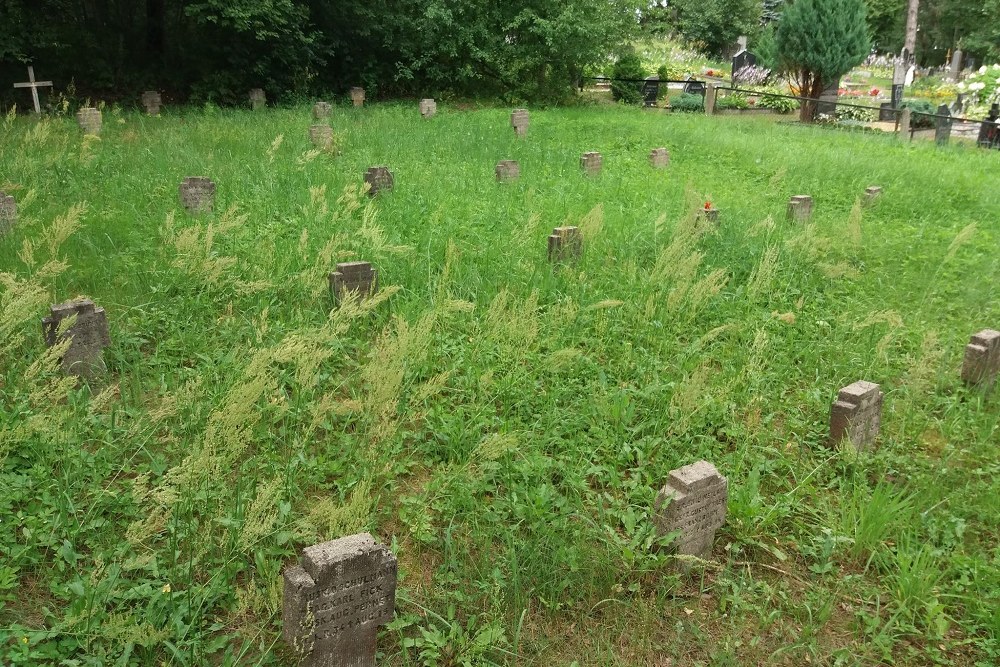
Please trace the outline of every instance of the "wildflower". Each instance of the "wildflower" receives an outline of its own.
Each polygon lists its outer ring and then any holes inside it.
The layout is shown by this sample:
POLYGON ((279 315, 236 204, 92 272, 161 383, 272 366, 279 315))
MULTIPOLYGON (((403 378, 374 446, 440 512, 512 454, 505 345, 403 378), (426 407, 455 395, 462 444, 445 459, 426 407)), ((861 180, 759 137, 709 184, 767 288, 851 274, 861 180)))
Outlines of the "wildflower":
POLYGON ((981 90, 985 88, 985 83, 981 82, 975 82, 968 85, 969 91, 977 91, 981 90))
POLYGON ((162 587, 161 592, 164 594, 169 594, 171 591, 171 587, 169 583, 167 583, 162 587))
POLYGON ((22 643, 26 645, 29 644, 29 640, 27 636, 22 636, 21 641, 22 643))
POLYGON ((978 71, 979 74, 985 74, 987 70, 987 67, 984 65, 980 67, 978 71))
POLYGON ((710 201, 706 201, 704 204, 704 209, 707 210, 711 210, 712 206, 711 202, 710 201))
POLYGON ((870 92, 871 97, 877 97, 880 93, 880 89, 876 88, 873 87, 870 92))

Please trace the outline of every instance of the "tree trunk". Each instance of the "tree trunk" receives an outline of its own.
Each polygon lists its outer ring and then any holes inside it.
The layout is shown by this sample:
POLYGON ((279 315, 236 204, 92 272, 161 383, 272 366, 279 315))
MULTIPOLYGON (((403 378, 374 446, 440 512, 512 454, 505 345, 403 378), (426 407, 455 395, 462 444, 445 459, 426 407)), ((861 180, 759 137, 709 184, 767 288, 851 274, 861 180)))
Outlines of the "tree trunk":
POLYGON ((908 0, 908 6, 904 46, 912 60, 915 56, 915 47, 916 43, 919 0, 908 0))

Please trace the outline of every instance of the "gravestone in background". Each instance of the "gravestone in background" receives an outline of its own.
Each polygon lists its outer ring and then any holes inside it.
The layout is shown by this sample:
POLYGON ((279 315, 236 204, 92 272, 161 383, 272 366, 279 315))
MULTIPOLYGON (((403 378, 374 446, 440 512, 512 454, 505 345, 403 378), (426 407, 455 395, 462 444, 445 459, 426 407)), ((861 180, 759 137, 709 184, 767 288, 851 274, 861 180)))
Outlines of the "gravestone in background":
POLYGON ((961 376, 963 381, 970 385, 984 384, 989 385, 993 384, 1000 369, 1000 331, 985 329, 971 336, 970 344, 966 345, 961 376))
POLYGON ((141 97, 141 101, 148 115, 154 116, 159 115, 162 104, 162 95, 157 91, 145 91, 141 97))
POLYGON ((953 81, 958 81, 960 77, 962 69, 962 59, 963 53, 960 49, 956 49, 953 55, 948 74, 953 81))
POLYGON ((501 160, 496 166, 495 170, 496 180, 500 182, 507 182, 517 180, 520 175, 519 163, 514 160, 501 160))
POLYGON ((757 62, 756 55, 744 49, 736 54, 732 59, 731 70, 731 79, 733 86, 737 86, 741 80, 740 73, 748 67, 755 67, 757 62))
POLYGON ((836 103, 838 99, 840 84, 840 80, 838 79, 822 91, 816 109, 817 114, 832 116, 836 116, 836 103))
POLYGON ((577 226, 556 227, 548 238, 548 257, 551 262, 572 261, 578 258, 582 254, 583 241, 582 234, 577 226))
POLYGON ((651 150, 649 157, 650 163, 653 168, 664 168, 669 165, 670 157, 668 150, 662 147, 651 150))
POLYGON ((350 90, 350 94, 352 101, 354 107, 362 107, 365 101, 366 97, 365 89, 361 87, 352 87, 350 90))
POLYGON ((312 112, 314 119, 319 120, 325 119, 329 117, 331 112, 331 105, 327 102, 323 101, 318 101, 313 105, 312 112))
POLYGON ((811 219, 813 208, 813 200, 811 196, 807 195, 795 195, 790 198, 787 208, 787 217, 789 220, 804 221, 811 219))
POLYGON ((580 159, 581 168, 586 175, 591 176, 595 176, 600 174, 602 169, 602 155, 598 152, 587 152, 582 155, 580 159))
POLYGON ((368 195, 374 197, 382 191, 391 191, 394 186, 394 177, 391 171, 385 166, 376 166, 368 168, 364 176, 364 180, 369 186, 368 195))
POLYGON ((642 89, 643 101, 645 107, 656 107, 659 93, 659 78, 654 76, 644 80, 642 89))
POLYGON ((988 116, 981 124, 979 133, 977 139, 977 146, 985 148, 1000 148, 1000 103, 993 103, 988 116))
POLYGON ((865 189, 865 203, 868 204, 873 203, 877 198, 881 196, 883 189, 881 186, 870 186, 865 189))
POLYGON ((683 85, 682 92, 688 94, 705 96, 706 92, 706 87, 704 82, 690 79, 683 85))
POLYGON ((953 121, 950 110, 947 105, 943 104, 938 108, 936 113, 938 117, 935 120, 935 140, 938 145, 943 145, 949 143, 953 121))
POLYGON ((80 298, 50 307, 50 315, 42 319, 42 329, 46 346, 50 347, 67 339, 71 341, 61 360, 61 367, 64 374, 80 376, 85 379, 93 379, 107 370, 103 357, 103 350, 111 344, 106 314, 104 309, 96 306, 91 299, 80 298), (60 323, 72 316, 76 316, 76 321, 59 336, 60 323))
POLYGON ((844 439, 850 440, 857 448, 862 449, 874 444, 880 430, 881 416, 884 395, 878 384, 865 381, 858 381, 841 389, 836 400, 831 406, 830 429, 830 443, 835 444, 844 439))
POLYGON ((83 131, 85 135, 92 135, 96 136, 101 134, 102 126, 102 114, 99 109, 92 107, 82 107, 76 114, 76 118, 79 126, 83 131))
POLYGON ((307 547, 303 550, 301 564, 287 567, 283 574, 282 622, 284 639, 299 657, 299 664, 308 667, 375 667, 377 629, 393 619, 397 578, 397 560, 387 547, 379 543, 367 532, 307 547))
POLYGON ((658 492, 654 507, 654 518, 657 534, 662 536, 675 532, 679 533, 671 546, 675 553, 706 559, 711 556, 716 530, 725 523, 728 495, 728 480, 719 474, 715 467, 707 461, 700 461, 671 471, 666 485, 658 492))
POLYGON ((436 113, 437 108, 436 101, 431 98, 420 99, 419 108, 422 117, 427 118, 433 117, 436 113))
POLYGON ((527 109, 515 109, 511 115, 511 124, 517 136, 522 138, 526 136, 527 131, 529 124, 529 113, 527 109))
POLYGON ((186 177, 179 186, 179 194, 182 205, 191 214, 207 213, 213 211, 216 188, 216 184, 211 179, 204 177, 186 177))
POLYGON ((317 148, 321 150, 327 150, 332 146, 333 140, 333 133, 332 128, 328 125, 320 124, 310 126, 309 133, 311 143, 317 148))
POLYGON ((353 292, 357 293, 362 300, 372 295, 378 288, 377 270, 368 262, 362 261, 338 263, 335 272, 331 272, 328 277, 330 291, 336 303, 340 304, 348 294, 353 292))
POLYGON ((8 195, 4 192, 0 190, 0 235, 4 234, 10 230, 17 222, 17 211, 16 202, 13 196, 8 195))
POLYGON ((249 98, 251 109, 255 111, 262 109, 266 106, 266 95, 262 88, 255 88, 250 91, 248 96, 249 98))

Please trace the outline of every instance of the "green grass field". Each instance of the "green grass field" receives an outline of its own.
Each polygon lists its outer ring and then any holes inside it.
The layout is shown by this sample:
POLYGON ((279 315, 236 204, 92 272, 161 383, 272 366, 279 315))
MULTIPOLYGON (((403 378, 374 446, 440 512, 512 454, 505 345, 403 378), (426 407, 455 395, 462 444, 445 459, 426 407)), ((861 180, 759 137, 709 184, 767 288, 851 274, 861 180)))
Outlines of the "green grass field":
POLYGON ((101 139, 84 139, 72 120, 12 119, 0 126, 0 188, 18 197, 21 221, 0 243, 0 661, 12 665, 291 665, 280 631, 281 572, 305 545, 365 530, 392 547, 401 564, 395 621, 379 638, 380 663, 391 666, 528 665, 994 665, 1000 663, 1000 412, 997 395, 962 386, 958 372, 970 334, 1000 325, 1000 154, 959 146, 903 145, 890 138, 743 118, 657 113, 611 107, 533 111, 527 140, 515 139, 506 109, 459 110, 443 104, 437 118, 422 120, 414 104, 333 110, 340 155, 311 150, 308 107, 262 111, 167 110, 161 119, 106 112, 101 139), (652 529, 651 506, 670 469, 707 458, 730 480, 728 519, 717 535, 714 558, 681 577, 652 529), (87 294, 108 312, 112 338, 106 379, 87 388, 60 379, 37 324, 50 304, 87 294), (838 389, 860 378, 880 383, 886 395, 879 447, 871 452, 826 445, 829 409, 838 389), (373 302, 334 309, 326 278, 336 261, 367 259, 378 267, 383 293, 373 302), (218 182, 216 213, 196 219, 179 208, 177 185, 192 174, 218 182), (555 268, 546 259, 546 236, 562 224, 580 225, 587 241, 581 261, 555 268), (363 171, 378 163, 395 171, 396 189, 371 201, 361 191, 363 171), (816 214, 809 225, 784 220, 789 195, 813 194, 816 214), (521 180, 497 185, 492 169, 501 158, 521 161, 521 180), (603 176, 581 176, 578 156, 592 150, 604 153, 603 176), (708 199, 722 211, 717 228, 701 224, 695 212, 708 199), (647 156, 658 145, 672 152, 668 170, 651 170, 647 156), (869 184, 886 189, 874 206, 857 203, 869 184))

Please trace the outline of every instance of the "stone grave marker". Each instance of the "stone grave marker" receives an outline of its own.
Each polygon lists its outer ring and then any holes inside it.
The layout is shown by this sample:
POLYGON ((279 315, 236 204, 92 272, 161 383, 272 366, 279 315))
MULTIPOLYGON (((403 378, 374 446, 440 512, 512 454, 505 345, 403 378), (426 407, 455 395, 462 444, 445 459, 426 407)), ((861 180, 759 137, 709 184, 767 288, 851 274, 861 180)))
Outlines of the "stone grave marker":
POLYGON ((436 113, 437 108, 436 101, 431 98, 420 99, 419 108, 422 117, 427 118, 433 117, 436 113))
POLYGON ((740 74, 746 74, 746 68, 755 67, 757 62, 756 55, 744 49, 732 57, 731 70, 731 80, 734 87, 741 81, 740 74))
POLYGON ((642 91, 644 107, 656 107, 659 94, 659 79, 656 75, 645 79, 643 83, 642 91))
POLYGON ((497 181, 502 182, 507 182, 519 179, 520 173, 519 163, 515 160, 502 160, 496 165, 495 172, 497 181))
POLYGON ((665 148, 655 148, 649 152, 649 165, 655 169, 661 169, 670 165, 670 152, 665 148))
POLYGON ((881 186, 870 186, 865 189, 865 203, 873 203, 877 198, 881 196, 883 189, 881 186))
POLYGON ((962 59, 963 53, 960 49, 956 49, 953 55, 949 70, 949 77, 954 81, 958 81, 960 77, 962 66, 962 59))
POLYGON ((985 329, 971 336, 970 344, 966 345, 961 376, 963 381, 971 386, 979 384, 992 385, 1000 371, 1000 331, 985 329))
POLYGON ((28 82, 17 83, 13 84, 13 88, 31 88, 32 98, 35 113, 40 115, 40 103, 37 89, 40 87, 53 87, 52 81, 36 81, 34 75, 33 66, 28 66, 28 82))
POLYGON ((717 93, 716 85, 713 83, 709 83, 706 88, 704 99, 704 110, 707 115, 712 115, 715 113, 717 93))
POLYGON ((339 305, 350 292, 358 292, 359 298, 364 299, 373 294, 378 288, 377 270, 368 262, 362 261, 338 263, 335 272, 331 272, 328 277, 330 290, 335 302, 339 305))
POLYGON ((585 175, 592 176, 600 175, 602 168, 602 155, 598 152, 587 152, 582 155, 580 161, 580 165, 585 175))
POLYGON ((790 198, 787 208, 787 217, 789 220, 802 221, 806 221, 811 218, 813 209, 813 200, 811 196, 807 195, 795 195, 790 198))
POLYGON ((216 185, 211 179, 204 177, 186 177, 179 186, 179 194, 182 205, 190 214, 197 214, 211 212, 214 207, 214 201, 216 189, 216 185))
POLYGON ((8 195, 4 192, 0 190, 0 236, 9 231, 17 223, 17 212, 16 201, 13 196, 8 195))
POLYGON ((391 191, 394 186, 394 177, 391 171, 385 166, 376 166, 368 168, 364 176, 364 182, 370 185, 368 193, 372 198, 383 191, 391 191))
POLYGON ((362 107, 364 104, 366 98, 365 89, 361 87, 352 87, 350 90, 350 94, 352 101, 354 107, 362 107))
POLYGON ((85 135, 100 135, 102 128, 102 115, 99 109, 92 107, 83 107, 76 113, 76 117, 78 124, 83 131, 85 135))
POLYGON ((676 531, 679 535, 671 546, 675 553, 707 559, 711 556, 716 530, 725 523, 728 495, 728 482, 711 463, 703 460, 671 471, 667 483, 658 493, 654 507, 654 519, 658 536, 663 536, 676 531))
POLYGON ((699 209, 698 216, 712 223, 717 223, 719 216, 719 210, 714 205, 707 201, 701 209, 699 209))
POLYGON ((911 141, 911 128, 912 110, 908 108, 903 108, 900 112, 899 130, 900 138, 906 141, 911 141))
POLYGON ((67 375, 75 375, 90 380, 107 371, 103 356, 103 350, 111 344, 106 314, 104 309, 96 306, 91 299, 79 298, 60 304, 51 306, 49 316, 42 319, 42 329, 46 346, 50 347, 67 339, 71 341, 61 360, 62 371, 67 375), (63 320, 75 315, 77 320, 59 336, 59 330, 63 320))
POLYGON ((331 105, 327 102, 323 101, 318 101, 313 105, 312 112, 314 119, 319 120, 325 119, 329 117, 331 112, 331 105))
POLYGON ((249 93, 249 98, 251 109, 255 111, 262 109, 266 106, 266 95, 262 88, 254 88, 249 93))
POLYGON ((945 104, 941 104, 936 112, 935 140, 938 145, 944 145, 948 143, 950 138, 953 121, 951 117, 951 113, 949 107, 945 104))
POLYGON ((529 124, 529 113, 527 109, 515 109, 511 115, 511 124, 517 136, 522 138, 526 136, 527 131, 529 124))
POLYGON ((821 92, 819 100, 816 107, 816 113, 821 115, 836 116, 836 104, 838 100, 840 84, 840 79, 838 79, 821 92))
POLYGON ((706 86, 704 82, 688 78, 682 89, 682 92, 687 94, 700 95, 704 97, 706 94, 706 86))
POLYGON ((141 101, 148 115, 154 116, 159 115, 162 104, 162 95, 157 91, 151 91, 144 91, 141 97, 141 101))
POLYGON ((553 262, 571 261, 577 259, 582 254, 583 242, 582 234, 577 226, 556 227, 548 238, 548 259, 553 262))
POLYGON ((317 148, 321 150, 329 150, 333 143, 333 133, 332 128, 328 125, 320 124, 310 126, 309 133, 311 143, 317 148))
POLYGON ((858 449, 864 449, 873 444, 879 433, 884 395, 878 384, 862 380, 840 389, 837 399, 831 406, 830 427, 830 443, 835 444, 844 439, 849 439, 858 449))
POLYGON ((282 625, 284 639, 300 658, 299 664, 308 667, 375 667, 377 629, 393 619, 397 578, 397 559, 387 547, 379 543, 368 533, 361 533, 304 548, 300 564, 287 567, 283 573, 282 625))

